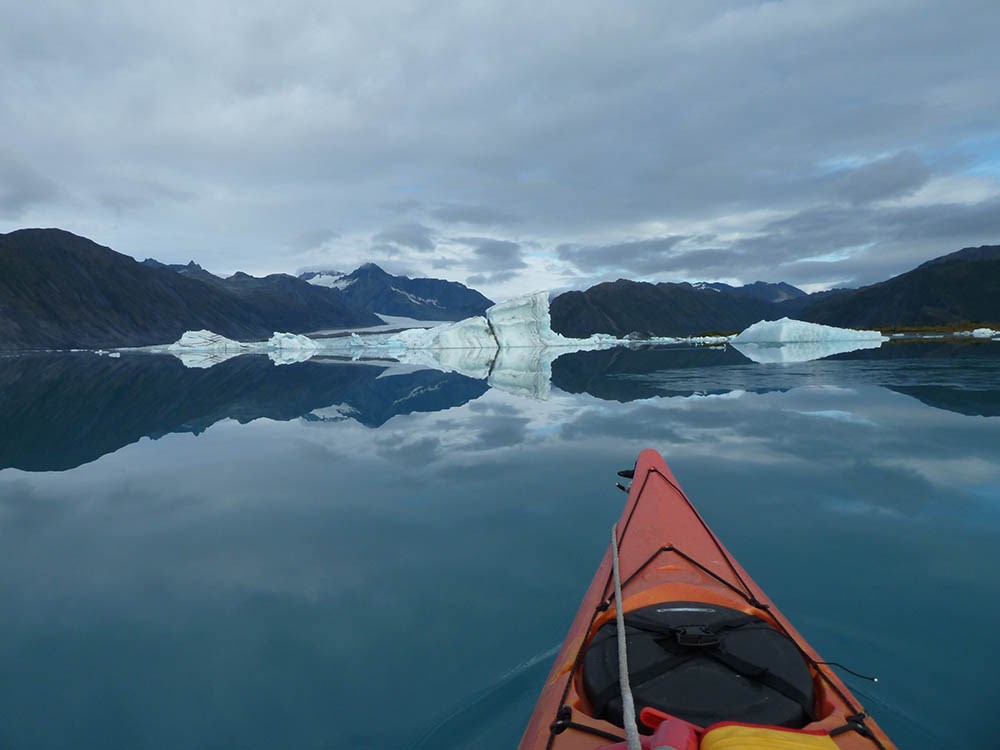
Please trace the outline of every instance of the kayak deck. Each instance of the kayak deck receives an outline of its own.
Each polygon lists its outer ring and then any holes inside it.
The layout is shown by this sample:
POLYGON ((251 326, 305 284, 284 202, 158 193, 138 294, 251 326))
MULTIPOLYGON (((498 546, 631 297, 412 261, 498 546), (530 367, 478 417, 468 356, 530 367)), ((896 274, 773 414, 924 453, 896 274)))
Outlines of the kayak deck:
MULTIPOLYGON (((623 602, 630 657, 629 673, 635 683, 637 669, 631 660, 640 631, 653 630, 649 638, 677 650, 675 640, 680 643, 682 654, 674 660, 689 665, 704 645, 714 647, 706 664, 729 660, 739 674, 735 682, 753 682, 746 677, 764 665, 752 664, 749 672, 744 660, 727 655, 731 649, 718 645, 718 635, 697 625, 699 615, 689 615, 690 627, 678 627, 685 616, 675 612, 723 611, 745 616, 752 629, 777 630, 778 640, 790 641, 805 666, 811 706, 806 706, 808 718, 794 729, 831 736, 836 747, 851 750, 895 747, 845 686, 736 561, 695 510, 659 453, 650 449, 641 452, 636 463, 629 496, 617 527, 623 602), (648 623, 648 616, 673 618, 673 623, 648 623)), ((546 681, 521 742, 521 750, 563 750, 608 748, 624 738, 619 716, 609 716, 602 700, 592 701, 598 657, 587 658, 589 649, 614 629, 615 607, 610 548, 605 554, 546 681)), ((778 692, 762 690, 761 707, 782 701, 782 695, 802 702, 797 688, 789 688, 784 677, 771 679, 778 692)), ((712 699, 711 691, 702 691, 692 699, 702 703, 712 699)), ((718 633, 744 627, 730 619, 718 633)), ((750 724, 764 723, 744 717, 737 720, 750 724)), ((716 721, 726 721, 724 706, 716 721)), ((637 695, 636 710, 643 706, 637 695)))

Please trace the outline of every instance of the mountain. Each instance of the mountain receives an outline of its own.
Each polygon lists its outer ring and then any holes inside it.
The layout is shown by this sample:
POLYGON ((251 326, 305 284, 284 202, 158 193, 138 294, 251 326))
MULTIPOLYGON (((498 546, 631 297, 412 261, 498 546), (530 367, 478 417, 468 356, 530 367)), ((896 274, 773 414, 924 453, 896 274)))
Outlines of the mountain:
POLYGON ((143 265, 155 268, 162 268, 170 270, 188 277, 214 284, 223 280, 222 278, 211 273, 206 270, 192 260, 187 264, 164 264, 152 258, 142 261, 143 265))
POLYGON ((775 303, 804 297, 808 294, 800 289, 784 282, 773 283, 758 281, 738 288, 721 282, 703 282, 692 285, 696 288, 706 288, 775 303))
MULTIPOLYGON (((241 299, 265 314, 276 330, 291 331, 293 327, 306 331, 312 331, 331 326, 326 321, 338 317, 345 307, 359 309, 340 294, 288 274, 273 274, 263 277, 255 277, 240 271, 228 277, 220 277, 209 272, 193 261, 186 264, 163 264, 153 259, 148 259, 142 263, 149 266, 167 268, 186 277, 206 282, 241 299)), ((345 326, 378 325, 383 322, 368 310, 367 316, 348 322, 345 326)))
MULTIPOLYGON (((806 321, 846 327, 883 327, 945 325, 963 323, 1000 324, 1000 246, 982 246, 962 250, 928 261, 912 270, 882 282, 853 290, 838 290, 806 302, 797 312, 797 316, 806 321)), ((793 300, 793 304, 799 304, 802 300, 793 300)))
POLYGON ((551 302, 552 329, 567 336, 585 337, 597 332, 622 336, 634 331, 665 336, 678 336, 738 331, 759 320, 788 317, 840 327, 869 328, 971 324, 1000 327, 1000 245, 968 248, 934 259, 889 280, 857 289, 837 289, 808 295, 790 284, 757 282, 740 288, 721 283, 679 284, 662 283, 656 284, 624 280, 596 285, 583 292, 566 292, 551 302))
POLYGON ((715 332, 738 331, 767 316, 773 309, 773 304, 749 295, 711 288, 698 288, 686 283, 661 283, 655 284, 621 279, 597 285, 583 292, 573 291, 559 295, 550 304, 551 324, 554 331, 569 337, 586 337, 594 333, 605 333, 622 336, 635 332, 660 336, 684 336, 715 332))
POLYGON ((371 314, 354 308, 333 292, 313 287, 291 276, 258 284, 240 279, 228 286, 200 278, 196 268, 182 274, 160 264, 142 263, 77 235, 58 229, 26 229, 0 235, 0 349, 140 346, 173 342, 186 330, 207 328, 234 339, 265 338, 278 329, 297 333, 324 328, 370 325, 381 322, 371 314))
POLYGON ((460 283, 442 280, 391 275, 374 263, 367 263, 349 274, 327 271, 303 273, 299 278, 311 284, 336 290, 352 305, 376 313, 426 320, 458 320, 482 314, 494 303, 478 292, 460 283))

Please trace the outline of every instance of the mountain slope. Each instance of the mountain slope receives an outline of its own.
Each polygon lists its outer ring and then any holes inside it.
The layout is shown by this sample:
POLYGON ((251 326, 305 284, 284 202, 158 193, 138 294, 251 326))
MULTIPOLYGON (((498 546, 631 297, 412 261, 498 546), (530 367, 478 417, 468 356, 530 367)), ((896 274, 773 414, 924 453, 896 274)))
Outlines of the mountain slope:
POLYGON ((334 272, 309 272, 298 277, 315 285, 335 289, 349 303, 371 312, 428 320, 458 320, 483 314, 493 302, 478 292, 460 283, 436 279, 395 276, 388 273, 374 263, 367 263, 347 275, 334 272))
POLYGON ((885 281, 855 290, 839 290, 807 303, 798 311, 798 317, 807 321, 839 326, 856 327, 943 325, 959 323, 1000 324, 1000 246, 982 246, 977 248, 967 248, 929 261, 910 271, 885 281))
POLYGON ((332 304, 314 316, 298 320, 250 295, 240 295, 166 268, 145 265, 77 235, 58 229, 25 229, 0 236, 0 349, 131 346, 173 342, 186 330, 208 328, 231 338, 263 338, 280 328, 301 333, 315 328, 369 324, 370 316, 347 306, 331 294, 332 304))
POLYGON ((697 288, 688 283, 652 283, 620 280, 597 285, 583 292, 577 291, 564 293, 553 300, 550 309, 553 330, 566 336, 585 337, 595 333, 606 333, 621 336, 634 332, 659 336, 683 336, 714 332, 737 331, 765 317, 773 308, 772 304, 752 297, 715 289, 697 288))
POLYGON ((964 324, 1000 326, 1000 246, 983 246, 961 250, 929 261, 892 279, 859 289, 837 289, 808 295, 790 285, 759 282, 738 288, 722 283, 682 284, 654 284, 623 280, 597 285, 583 292, 568 292, 551 301, 552 328, 563 335, 583 337, 600 332, 621 335, 636 331, 669 337, 740 330, 759 320, 786 317, 841 327, 878 328, 964 324))
POLYGON ((739 287, 734 287, 728 284, 717 282, 695 284, 695 288, 708 288, 748 297, 768 302, 779 302, 806 297, 807 293, 798 288, 784 282, 772 283, 759 281, 739 287))

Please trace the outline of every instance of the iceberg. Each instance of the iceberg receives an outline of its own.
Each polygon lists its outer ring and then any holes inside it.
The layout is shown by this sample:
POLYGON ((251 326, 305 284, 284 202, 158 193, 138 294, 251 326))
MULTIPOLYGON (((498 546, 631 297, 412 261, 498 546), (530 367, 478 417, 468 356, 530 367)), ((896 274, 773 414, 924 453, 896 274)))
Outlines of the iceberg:
POLYGON ((493 334, 488 320, 480 316, 475 316, 458 322, 440 325, 427 329, 408 329, 392 336, 389 341, 408 349, 443 349, 486 350, 495 351, 498 347, 498 342, 493 334))
POLYGON ((957 332, 955 335, 977 338, 988 339, 992 339, 1000 336, 1000 331, 994 330, 990 328, 983 327, 968 331, 957 332))
POLYGON ((354 331, 345 336, 314 339, 300 334, 276 333, 265 342, 241 343, 208 331, 186 332, 179 341, 166 348, 190 367, 207 367, 243 353, 266 353, 276 365, 299 363, 318 355, 397 360, 403 367, 436 369, 488 381, 492 388, 541 400, 549 397, 552 363, 561 355, 572 352, 634 345, 667 344, 721 345, 730 342, 752 360, 762 362, 803 361, 880 344, 884 339, 878 331, 855 331, 790 320, 760 321, 732 339, 719 336, 685 337, 654 337, 640 340, 622 339, 606 334, 596 334, 584 339, 568 338, 552 331, 548 292, 536 292, 492 305, 483 315, 424 328, 416 327, 387 333, 354 331))
POLYGON ((887 338, 879 331, 841 328, 795 320, 786 317, 776 321, 759 321, 730 339, 734 343, 790 343, 873 340, 883 341, 887 338))
POLYGON ((838 354, 864 349, 879 348, 888 338, 879 331, 840 328, 790 319, 786 317, 776 321, 759 321, 730 339, 730 343, 742 354, 757 363, 790 363, 810 361, 838 354))
POLYGON ((166 350, 179 358, 186 367, 193 368, 207 368, 252 350, 253 345, 232 340, 214 332, 205 329, 185 332, 178 341, 168 346, 166 350))
POLYGON ((304 335, 288 333, 275 333, 263 346, 267 349, 269 358, 277 365, 284 365, 307 361, 318 352, 319 346, 316 341, 304 335))

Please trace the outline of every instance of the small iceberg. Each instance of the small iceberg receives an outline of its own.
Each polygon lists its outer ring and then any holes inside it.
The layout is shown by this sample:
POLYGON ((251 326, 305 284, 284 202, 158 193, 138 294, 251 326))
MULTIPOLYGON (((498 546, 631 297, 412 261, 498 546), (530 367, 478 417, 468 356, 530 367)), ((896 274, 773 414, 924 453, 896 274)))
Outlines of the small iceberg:
POLYGON ((253 345, 239 342, 225 337, 210 330, 186 331, 178 341, 168 346, 167 351, 179 358, 186 367, 193 368, 208 368, 214 365, 253 350, 253 345))
POLYGON ((263 345, 267 350, 269 358, 277 365, 287 365, 306 361, 317 353, 319 346, 316 341, 304 335, 288 333, 276 333, 263 345))
POLYGON ((995 330, 986 327, 982 327, 969 331, 958 332, 954 335, 985 339, 995 339, 996 337, 1000 337, 1000 331, 995 330))
POLYGON ((841 328, 795 320, 786 317, 776 321, 759 321, 730 339, 730 343, 743 355, 757 363, 790 363, 810 361, 838 354, 865 349, 879 348, 888 338, 879 331, 841 328))

